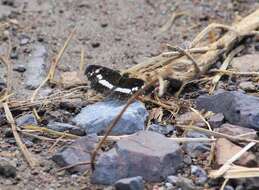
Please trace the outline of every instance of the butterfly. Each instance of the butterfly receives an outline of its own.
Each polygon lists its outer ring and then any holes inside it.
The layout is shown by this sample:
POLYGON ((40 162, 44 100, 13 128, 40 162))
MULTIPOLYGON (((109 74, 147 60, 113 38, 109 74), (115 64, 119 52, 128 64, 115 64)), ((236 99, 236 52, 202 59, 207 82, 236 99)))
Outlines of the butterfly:
POLYGON ((85 74, 90 82, 91 88, 92 88, 100 92, 111 91, 118 94, 125 95, 131 95, 138 91, 140 89, 144 87, 144 81, 140 79, 135 78, 131 78, 126 75, 121 75, 120 72, 106 67, 98 65, 88 65, 85 70, 85 74))

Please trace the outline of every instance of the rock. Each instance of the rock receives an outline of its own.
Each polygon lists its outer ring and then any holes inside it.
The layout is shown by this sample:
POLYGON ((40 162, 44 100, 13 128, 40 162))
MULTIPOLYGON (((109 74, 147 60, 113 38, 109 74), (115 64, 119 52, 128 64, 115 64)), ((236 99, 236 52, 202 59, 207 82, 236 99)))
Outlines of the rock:
MULTIPOLYGON (((106 129, 112 121, 121 111, 125 104, 118 100, 109 100, 111 101, 100 102, 87 106, 81 110, 81 111, 72 121, 78 126, 82 128, 88 133, 97 133, 99 136, 105 133, 106 129)), ((148 113, 144 105, 141 102, 137 101, 132 103, 124 113, 119 121, 115 127, 112 131, 111 135, 118 135, 131 134, 144 129, 144 124, 147 117, 148 113)))
POLYGON ((79 127, 69 124, 65 123, 55 122, 50 122, 47 126, 47 128, 57 131, 61 132, 65 132, 66 131, 72 134, 80 136, 84 136, 85 135, 85 131, 79 127))
POLYGON ((16 122, 17 126, 21 126, 32 125, 38 125, 38 124, 37 120, 33 114, 25 114, 27 115, 20 116, 20 117, 16 119, 16 122))
POLYGON ((196 187, 195 186, 191 180, 180 176, 179 177, 177 176, 168 176, 167 179, 167 181, 176 187, 181 189, 182 190, 197 190, 200 188, 196 187))
POLYGON ((22 73, 26 71, 26 67, 23 65, 15 65, 13 69, 15 71, 22 73))
POLYGON ((202 185, 203 186, 207 180, 208 178, 207 174, 205 170, 199 166, 193 165, 191 165, 191 173, 194 177, 195 175, 195 184, 200 185, 202 185))
POLYGON ((137 177, 126 178, 118 180, 115 184, 115 186, 114 184, 116 190, 144 190, 144 181, 142 177, 141 176, 137 176, 137 177))
POLYGON ((247 54, 249 55, 244 55, 240 57, 234 57, 231 63, 232 67, 238 71, 243 72, 258 72, 259 70, 259 66, 258 62, 259 58, 259 54, 247 54))
POLYGON ((213 131, 217 132, 233 136, 237 136, 247 134, 249 135, 244 136, 242 136, 246 138, 255 139, 257 136, 257 132, 253 129, 246 128, 238 126, 239 125, 234 125, 227 123, 224 124, 220 126, 221 127, 216 129, 213 131))
POLYGON ((255 91, 256 90, 256 86, 250 81, 243 81, 245 82, 241 82, 239 85, 240 89, 244 90, 245 91, 255 91))
POLYGON ((145 181, 150 182, 160 182, 164 179, 169 175, 175 174, 176 170, 181 167, 182 163, 183 156, 179 144, 167 138, 162 135, 155 132, 147 131, 140 131, 135 134, 128 137, 122 139, 118 141, 114 148, 102 154, 97 160, 95 170, 93 173, 91 180, 93 183, 102 184, 111 184, 119 179, 124 178, 138 176, 142 176, 145 181))
POLYGON ((15 167, 10 163, 6 160, 0 157, 0 175, 7 178, 12 177, 12 178, 16 177, 16 167, 15 167))
MULTIPOLYGON (((76 164, 80 162, 90 162, 91 156, 90 154, 94 149, 98 142, 98 138, 97 136, 92 134, 78 139, 70 145, 65 147, 59 152, 55 154, 52 158, 52 160, 56 162, 60 167, 64 167, 70 165, 76 164)), ((90 168, 88 163, 88 165, 80 165, 71 168, 67 170, 72 173, 79 172, 84 172, 90 168)))
MULTIPOLYGON (((202 142, 192 142, 188 143, 185 143, 183 146, 183 148, 188 155, 194 158, 201 156, 203 156, 203 154, 210 151, 210 143, 202 142)), ((186 137, 193 138, 207 138, 207 136, 205 134, 194 131, 189 131, 188 133, 187 131, 186 137)))
POLYGON ((223 113, 226 120, 230 122, 232 124, 238 125, 243 127, 252 128, 258 130, 259 130, 259 98, 249 95, 244 94, 240 92, 235 91, 233 92, 224 92, 220 93, 210 96, 202 96, 198 97, 196 101, 198 109, 205 109, 209 111, 211 111, 215 113, 223 113))
POLYGON ((26 66, 25 79, 25 84, 27 89, 33 90, 37 88, 41 83, 44 79, 46 74, 46 64, 47 52, 46 48, 42 45, 36 45, 31 57, 29 61, 26 66))
POLYGON ((176 131, 176 128, 174 126, 170 125, 164 125, 166 126, 155 124, 150 124, 152 125, 148 126, 148 130, 151 131, 159 133, 165 135, 169 135, 176 131))
MULTIPOLYGON (((232 157, 238 152, 242 149, 242 148, 234 144, 228 140, 224 138, 218 138, 216 142, 216 161, 218 165, 223 165, 226 161, 232 157)), ((256 160, 256 158, 254 154, 247 152, 240 157, 240 159, 235 162, 236 164, 244 166, 255 166, 257 165, 256 160)))
POLYGON ((217 128, 221 126, 224 122, 224 115, 222 113, 218 113, 214 115, 209 118, 208 121, 212 128, 217 128))
POLYGON ((82 76, 77 72, 75 71, 71 71, 73 72, 65 72, 61 74, 61 83, 64 88, 71 88, 77 86, 86 84, 86 82, 82 76))

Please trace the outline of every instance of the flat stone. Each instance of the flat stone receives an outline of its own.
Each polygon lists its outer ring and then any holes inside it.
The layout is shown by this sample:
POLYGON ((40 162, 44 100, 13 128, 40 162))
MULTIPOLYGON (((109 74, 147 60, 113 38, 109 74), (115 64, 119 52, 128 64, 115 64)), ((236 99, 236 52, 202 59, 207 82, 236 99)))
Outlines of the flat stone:
POLYGON ((79 127, 66 123, 54 122, 50 122, 47 126, 47 128, 57 131, 61 132, 65 132, 66 131, 72 134, 80 136, 84 136, 85 135, 85 131, 79 127))
POLYGON ((218 128, 213 131, 225 134, 232 136, 237 136, 241 135, 245 138, 248 138, 253 139, 257 138, 257 134, 256 134, 257 132, 253 129, 246 128, 238 126, 239 125, 234 125, 227 123, 226 123, 222 125, 218 128), (245 135, 246 134, 248 135, 245 135))
POLYGON ((15 167, 5 159, 4 159, 0 157, 0 176, 6 177, 7 178, 12 177, 12 178, 16 177, 16 167, 15 167))
POLYGON ((116 190, 144 190, 144 181, 142 177, 141 176, 137 176, 137 177, 126 178, 118 180, 115 184, 115 186, 114 184, 116 190))
POLYGON ((226 120, 232 124, 238 125, 243 127, 252 128, 256 130, 259 130, 259 98, 254 96, 244 94, 240 92, 236 91, 232 92, 226 92, 218 93, 214 95, 210 96, 202 96, 198 97, 196 101, 198 109, 204 109, 208 111, 211 111, 215 113, 223 113, 226 120))
POLYGON ((221 126, 223 124, 224 120, 224 115, 222 113, 218 113, 214 115, 209 118, 208 121, 212 128, 217 128, 221 126))
POLYGON ((17 126, 21 126, 32 125, 38 125, 38 124, 37 120, 33 114, 25 114, 27 115, 23 115, 16 119, 16 122, 17 126))
POLYGON ((150 182, 160 182, 164 179, 169 175, 175 174, 176 170, 182 166, 183 154, 180 148, 179 144, 167 138, 162 135, 155 132, 147 131, 140 131, 135 134, 128 137, 122 139, 118 141, 114 148, 100 155, 100 156, 97 160, 95 170, 93 173, 91 180, 93 183, 102 184, 112 184, 119 179, 137 176, 142 176, 145 181, 150 182))
POLYGON ((46 64, 47 52, 46 48, 42 45, 36 45, 34 50, 27 64, 26 65, 26 71, 24 72, 25 76, 25 84, 27 89, 33 90, 37 88, 41 83, 44 79, 46 75, 46 64))
MULTIPOLYGON (((95 133, 101 135, 105 133, 106 129, 110 124, 114 118, 118 115, 125 105, 125 103, 118 100, 111 100, 109 101, 99 102, 85 107, 81 111, 72 121, 78 126, 85 130, 87 134, 91 133, 95 133)), ((113 129, 111 135, 118 135, 131 134, 144 129, 145 123, 148 113, 144 105, 141 102, 137 101, 132 103, 124 113, 121 118, 117 124, 113 129)))
POLYGON ((243 72, 258 72, 259 70, 259 66, 258 62, 259 58, 259 54, 247 54, 249 55, 244 55, 240 57, 234 57, 231 63, 232 67, 238 71, 243 72))
MULTIPOLYGON (((183 145, 183 148, 187 154, 193 158, 196 158, 200 156, 204 156, 204 153, 208 153, 210 150, 210 143, 202 142, 192 142, 188 143, 184 143, 183 145)), ((189 131, 186 133, 186 137, 193 138, 209 138, 204 134, 199 132, 193 131, 189 131)))
MULTIPOLYGON (((56 162, 60 167, 64 167, 70 165, 76 164, 80 162, 90 162, 91 158, 90 154, 94 149, 98 142, 98 138, 96 135, 92 134, 78 139, 70 145, 69 145, 65 147, 59 152, 52 156, 52 160, 56 162)), ((89 169, 90 169, 90 165, 88 164, 84 165, 80 165, 71 168, 67 170, 72 173, 79 172, 84 172, 89 169)))
MULTIPOLYGON (((228 160, 232 157, 238 152, 242 149, 242 148, 234 144, 228 140, 224 138, 218 138, 216 142, 216 161, 218 165, 223 165, 228 160)), ((240 159, 235 162, 236 164, 244 166, 256 166, 257 164, 255 155, 249 152, 245 152, 240 158, 240 159)))

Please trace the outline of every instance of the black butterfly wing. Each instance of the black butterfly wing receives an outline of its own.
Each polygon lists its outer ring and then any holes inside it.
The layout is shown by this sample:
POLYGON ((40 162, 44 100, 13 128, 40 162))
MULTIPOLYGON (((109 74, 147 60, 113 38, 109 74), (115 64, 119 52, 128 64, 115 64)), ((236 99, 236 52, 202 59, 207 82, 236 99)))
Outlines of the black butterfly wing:
POLYGON ((85 73, 87 77, 90 82, 92 88, 98 91, 103 92, 106 90, 111 90, 117 86, 117 84, 121 77, 120 73, 116 71, 109 68, 97 65, 90 65, 86 67, 85 73))
POLYGON ((130 78, 126 76, 122 76, 119 72, 106 67, 101 66, 97 65, 89 65, 86 69, 85 73, 88 79, 91 83, 91 87, 96 90, 102 93, 106 91, 108 91, 112 92, 116 94, 124 95, 128 95, 132 94, 140 89, 144 85, 144 81, 140 79, 134 78, 130 78))

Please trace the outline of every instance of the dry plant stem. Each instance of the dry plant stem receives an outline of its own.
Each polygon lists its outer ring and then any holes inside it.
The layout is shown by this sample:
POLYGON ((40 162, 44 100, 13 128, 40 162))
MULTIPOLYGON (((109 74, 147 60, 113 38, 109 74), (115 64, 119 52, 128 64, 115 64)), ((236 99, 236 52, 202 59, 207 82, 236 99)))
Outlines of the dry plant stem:
POLYGON ((202 38, 203 38, 211 31, 216 29, 217 28, 221 28, 226 30, 235 32, 237 36, 240 33, 235 29, 232 27, 226 25, 215 23, 213 23, 208 26, 202 31, 197 35, 190 45, 190 49, 191 48, 196 46, 198 42, 200 42, 202 38))
POLYGON ((34 168, 36 165, 37 164, 35 159, 33 158, 31 154, 28 150, 27 148, 23 143, 17 131, 16 127, 15 122, 12 115, 10 111, 7 103, 3 103, 3 105, 6 117, 8 122, 11 126, 12 131, 15 139, 20 149, 26 160, 31 168, 34 168))
POLYGON ((164 32, 168 30, 173 24, 176 19, 181 16, 187 14, 183 12, 178 12, 180 13, 173 13, 169 20, 161 27, 158 33, 159 34, 164 32))
POLYGON ((83 165, 88 165, 92 163, 88 161, 83 162, 85 161, 81 162, 79 162, 75 164, 66 166, 61 168, 55 171, 58 172, 68 169, 78 166, 83 165))
MULTIPOLYGON (((226 70, 228 66, 231 62, 234 57, 235 56, 245 48, 243 45, 238 47, 237 48, 230 52, 230 53, 224 61, 220 68, 221 72, 223 70, 226 70)), ((210 90, 210 94, 214 91, 216 87, 218 82, 222 76, 223 74, 224 73, 219 73, 213 78, 212 83, 212 88, 210 90)))
POLYGON ((184 55, 191 60, 193 65, 194 65, 195 71, 197 75, 200 73, 200 69, 198 65, 199 65, 198 63, 192 56, 188 51, 189 50, 185 50, 179 47, 170 47, 172 48, 177 51, 178 51, 182 54, 184 55))
POLYGON ((130 104, 134 102, 135 99, 139 96, 146 90, 156 82, 158 80, 153 80, 143 88, 139 90, 129 98, 126 104, 121 111, 113 120, 109 126, 107 128, 106 132, 104 136, 101 140, 97 145, 93 152, 92 151, 91 162, 91 169, 94 170, 95 168, 95 160, 98 152, 101 147, 111 132, 112 130, 116 125, 119 121, 123 114, 127 109, 130 105, 130 104))
POLYGON ((255 142, 251 142, 248 144, 237 153, 231 158, 228 160, 226 162, 221 168, 216 171, 212 172, 210 175, 210 177, 215 178, 221 177, 227 170, 231 168, 232 163, 239 159, 242 155, 246 152, 256 144, 255 142))
MULTIPOLYGON (((210 131, 213 131, 210 125, 203 116, 202 116, 200 112, 193 108, 190 108, 194 113, 198 115, 207 126, 210 131)), ((215 143, 212 143, 211 145, 211 149, 209 159, 209 164, 207 165, 211 165, 212 162, 214 157, 215 149, 215 143)), ((214 140, 215 140, 214 136, 211 136, 211 139, 214 140)))
POLYGON ((259 177, 259 170, 258 166, 257 168, 249 168, 237 166, 232 166, 229 170, 225 172, 224 177, 224 178, 235 179, 242 178, 259 177))
POLYGON ((242 142, 254 142, 258 144, 259 144, 259 140, 257 140, 246 138, 235 136, 233 136, 217 132, 208 130, 203 128, 193 126, 181 125, 177 125, 177 126, 182 128, 186 130, 194 130, 199 131, 206 134, 211 135, 218 138, 222 137, 231 140, 229 141, 242 142))
POLYGON ((216 72, 221 73, 227 75, 234 75, 249 76, 259 76, 259 72, 242 72, 227 70, 222 70, 218 69, 220 70, 214 69, 216 70, 212 70, 212 72, 216 72))
POLYGON ((229 179, 225 179, 221 187, 220 186, 220 190, 224 190, 227 183, 228 183, 229 179))
POLYGON ((80 65, 79 69, 81 74, 84 74, 84 66, 85 64, 84 59, 85 55, 84 54, 84 50, 82 46, 81 48, 80 61, 80 65))
POLYGON ((48 133, 48 134, 57 136, 62 137, 67 137, 72 139, 76 139, 80 137, 72 134, 71 134, 63 132, 60 132, 46 128, 42 127, 34 126, 26 126, 23 128, 27 130, 27 132, 43 132, 48 133))
MULTIPOLYGON (((214 142, 215 140, 216 139, 200 138, 189 138, 173 137, 169 137, 168 139, 172 140, 173 141, 181 143, 190 142, 214 142)), ((116 141, 120 140, 124 138, 127 138, 133 135, 123 135, 121 136, 109 136, 108 135, 107 140, 112 141, 116 141)), ((103 136, 98 136, 99 138, 103 138, 103 136)))

